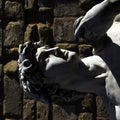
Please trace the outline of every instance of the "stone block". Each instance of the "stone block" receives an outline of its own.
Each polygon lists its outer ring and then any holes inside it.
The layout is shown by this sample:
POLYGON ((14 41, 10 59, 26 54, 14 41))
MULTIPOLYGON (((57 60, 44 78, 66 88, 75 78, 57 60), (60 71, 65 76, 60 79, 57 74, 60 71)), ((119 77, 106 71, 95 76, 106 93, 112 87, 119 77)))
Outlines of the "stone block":
POLYGON ((2 7, 2 2, 4 1, 0 0, 0 10, 2 7))
POLYGON ((24 37, 24 40, 25 42, 28 41, 36 42, 39 41, 39 37, 38 32, 37 24, 29 24, 26 29, 24 37))
POLYGON ((82 110, 86 112, 88 111, 89 112, 94 113, 96 109, 95 98, 96 97, 92 94, 89 93, 85 95, 82 101, 82 110))
POLYGON ((63 43, 59 43, 55 45, 62 49, 66 49, 72 51, 74 51, 78 53, 78 45, 76 44, 63 43))
POLYGON ((64 0, 55 0, 54 5, 54 16, 57 17, 62 17, 63 16, 67 17, 70 16, 68 17, 73 16, 71 17, 76 16, 81 16, 82 13, 83 15, 83 12, 81 8, 79 6, 79 0, 68 0, 70 1, 66 0, 62 1, 64 0))
POLYGON ((23 99, 28 100, 33 100, 33 98, 27 94, 27 93, 23 91, 23 99))
POLYGON ((2 29, 0 27, 0 59, 2 55, 2 29))
POLYGON ((9 49, 8 50, 8 55, 9 59, 19 60, 18 59, 18 47, 14 47, 9 49))
POLYGON ((10 118, 5 118, 5 120, 20 120, 22 119, 18 119, 10 118))
POLYGON ((72 105, 62 106, 62 107, 58 105, 54 104, 53 107, 53 120, 76 120, 77 118, 76 114, 74 113, 76 108, 74 107, 76 106, 72 105))
POLYGON ((12 18, 16 19, 23 18, 23 8, 21 3, 14 1, 9 1, 7 0, 5 3, 5 10, 4 8, 5 16, 8 18, 12 18))
POLYGON ((35 101, 33 100, 24 100, 23 103, 23 120, 35 120, 35 101))
POLYGON ((72 17, 74 18, 55 18, 54 21, 53 31, 54 37, 56 42, 69 42, 67 43, 71 42, 75 42, 75 40, 73 28, 73 24, 76 18, 72 17))
POLYGON ((45 24, 52 25, 53 23, 53 16, 54 18, 53 12, 53 8, 49 7, 40 7, 39 10, 40 17, 40 21, 45 24))
POLYGON ((78 116, 78 120, 93 120, 93 114, 91 113, 80 113, 79 118, 78 116))
POLYGON ((25 0, 25 9, 30 9, 34 8, 36 1, 37 0, 25 0))
POLYGON ((53 36, 53 33, 52 29, 45 24, 40 23, 38 24, 29 24, 26 29, 25 36, 24 34, 24 39, 25 43, 27 41, 37 42, 40 41, 44 44, 46 44, 52 46, 55 44, 53 36))
POLYGON ((102 120, 102 118, 107 119, 109 118, 108 112, 107 111, 102 100, 98 95, 96 98, 97 114, 97 118, 99 118, 99 120, 102 120))
POLYGON ((12 46, 18 46, 21 42, 22 44, 23 38, 23 23, 19 21, 15 21, 17 22, 9 22, 4 31, 4 46, 10 47, 10 46, 14 47, 12 46))
POLYGON ((12 60, 16 60, 17 62, 18 58, 18 47, 14 47, 8 48, 9 47, 4 47, 2 55, 2 63, 6 65, 6 63, 7 63, 12 60))
POLYGON ((37 102, 37 120, 48 120, 48 111, 49 109, 48 104, 43 103, 41 102, 37 102))
POLYGON ((15 75, 16 71, 17 73, 18 67, 18 62, 15 60, 13 60, 9 62, 4 66, 4 73, 8 75, 15 75))
POLYGON ((90 45, 85 44, 81 44, 80 46, 79 44, 79 54, 81 58, 87 57, 92 55, 93 47, 90 45))
POLYGON ((36 25, 38 26, 38 28, 39 40, 44 44, 46 44, 52 47, 53 45, 54 47, 55 43, 53 36, 53 31, 50 27, 45 24, 40 23, 36 25))
POLYGON ((2 72, 2 68, 3 68, 1 63, 0 65, 0 80, 1 82, 2 72))
POLYGON ((1 20, 3 16, 3 12, 2 5, 3 0, 0 0, 0 27, 1 25, 1 20))
POLYGON ((97 117, 96 120, 112 120, 108 118, 104 118, 103 116, 103 118, 99 117, 101 118, 97 117))
POLYGON ((2 64, 0 64, 0 119, 2 119, 3 112, 2 109, 3 97, 3 86, 2 73, 2 64))
POLYGON ((4 116, 7 118, 11 118, 20 119, 22 116, 22 94, 20 86, 18 82, 14 79, 9 78, 6 74, 4 77, 4 99, 3 108, 4 116))
POLYGON ((38 6, 41 7, 48 7, 53 8, 54 2, 54 0, 39 0, 38 2, 38 6))

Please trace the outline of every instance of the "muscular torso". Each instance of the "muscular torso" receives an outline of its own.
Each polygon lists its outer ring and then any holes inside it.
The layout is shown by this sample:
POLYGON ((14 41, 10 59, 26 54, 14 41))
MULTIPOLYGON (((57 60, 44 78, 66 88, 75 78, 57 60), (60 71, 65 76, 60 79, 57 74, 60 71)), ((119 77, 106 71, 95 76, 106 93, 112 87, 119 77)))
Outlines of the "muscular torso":
MULTIPOLYGON (((99 95, 104 96, 105 92, 110 102, 116 105, 120 105, 120 88, 118 84, 119 79, 116 79, 113 74, 109 68, 109 66, 103 61, 101 57, 97 56, 92 56, 87 58, 86 58, 82 60, 85 64, 85 65, 89 67, 89 72, 90 70, 91 75, 93 75, 95 79, 95 83, 97 80, 97 84, 96 85, 98 86, 94 86, 96 90, 95 93, 96 91, 99 92, 101 92, 97 94, 101 94, 99 95), (98 89, 100 88, 100 90, 98 91, 97 90, 98 89), (102 88, 104 87, 105 89, 102 88), (104 79, 104 83, 103 81, 104 79), (104 90, 106 91, 103 91, 104 90)), ((119 66, 118 67, 119 69, 119 66)))

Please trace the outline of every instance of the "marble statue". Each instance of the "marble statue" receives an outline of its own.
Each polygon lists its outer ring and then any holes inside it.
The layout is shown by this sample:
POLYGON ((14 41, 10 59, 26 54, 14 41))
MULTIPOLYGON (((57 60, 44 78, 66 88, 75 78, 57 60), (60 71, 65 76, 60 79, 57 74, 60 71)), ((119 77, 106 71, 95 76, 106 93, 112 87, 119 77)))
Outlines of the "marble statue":
POLYGON ((88 11, 85 16, 77 19, 74 24, 75 37, 82 37, 91 44, 94 48, 94 55, 92 56, 80 59, 80 57, 74 52, 58 48, 58 47, 49 48, 49 46, 40 46, 40 42, 33 43, 29 42, 19 45, 19 61, 18 59, 19 67, 19 74, 20 82, 25 92, 27 93, 35 99, 42 100, 41 96, 48 97, 47 95, 51 95, 56 93, 58 89, 74 90, 80 92, 91 92, 101 96, 106 107, 110 115, 111 120, 120 120, 120 71, 119 73, 120 67, 120 57, 118 54, 120 51, 120 42, 113 40, 111 36, 106 34, 107 30, 111 27, 115 16, 119 12, 120 0, 105 0, 98 4, 88 11), (51 88, 48 90, 47 92, 47 88, 51 88))

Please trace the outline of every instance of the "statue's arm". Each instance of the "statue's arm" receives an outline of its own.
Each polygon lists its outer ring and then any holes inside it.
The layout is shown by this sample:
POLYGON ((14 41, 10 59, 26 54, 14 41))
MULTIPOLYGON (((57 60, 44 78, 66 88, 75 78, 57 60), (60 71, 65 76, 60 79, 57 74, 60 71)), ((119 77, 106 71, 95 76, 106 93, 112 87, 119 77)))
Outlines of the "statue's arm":
POLYGON ((104 1, 96 5, 89 10, 84 17, 81 17, 76 20, 74 24, 74 35, 77 37, 86 37, 87 35, 88 39, 93 33, 94 36, 98 35, 96 36, 103 36, 111 26, 113 22, 114 18, 120 11, 120 0, 104 0, 104 1))

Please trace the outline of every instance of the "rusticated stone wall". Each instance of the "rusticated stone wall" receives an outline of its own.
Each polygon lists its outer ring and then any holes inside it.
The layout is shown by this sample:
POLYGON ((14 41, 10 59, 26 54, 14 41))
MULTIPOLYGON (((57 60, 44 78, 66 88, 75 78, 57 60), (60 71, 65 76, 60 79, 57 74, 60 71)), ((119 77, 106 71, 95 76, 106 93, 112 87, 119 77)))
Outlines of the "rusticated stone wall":
POLYGON ((92 47, 84 42, 84 40, 79 40, 74 37, 73 32, 73 24, 76 18, 80 16, 85 14, 87 10, 91 8, 94 5, 103 0, 1 0, 0 3, 0 120, 60 120, 109 120, 109 117, 104 106, 102 101, 100 97, 95 95, 91 93, 81 93, 81 97, 77 100, 69 103, 64 102, 59 104, 49 103, 50 104, 39 102, 41 101, 35 101, 25 95, 21 88, 19 84, 18 73, 17 74, 18 67, 17 63, 18 55, 18 46, 19 44, 29 40, 33 42, 41 40, 43 44, 47 44, 51 46, 57 45, 62 48, 72 50, 77 52, 81 57, 85 57, 91 55, 92 47))

